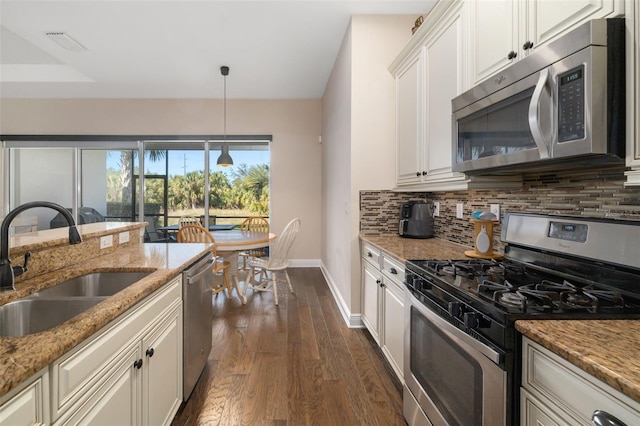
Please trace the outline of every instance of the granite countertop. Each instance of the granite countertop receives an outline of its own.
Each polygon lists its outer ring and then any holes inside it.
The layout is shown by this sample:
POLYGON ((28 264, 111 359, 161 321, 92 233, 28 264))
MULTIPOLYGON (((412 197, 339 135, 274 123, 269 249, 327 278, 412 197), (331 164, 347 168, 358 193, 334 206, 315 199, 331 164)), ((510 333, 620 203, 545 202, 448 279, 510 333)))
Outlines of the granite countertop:
POLYGON ((548 349, 595 377, 606 383, 636 401, 640 403, 640 320, 518 320, 515 328, 524 335, 548 349))
POLYGON ((411 259, 463 259, 467 258, 464 253, 469 247, 436 238, 422 239, 403 238, 397 235, 378 235, 374 236, 361 234, 360 239, 390 254, 402 262, 411 259))
POLYGON ((120 271, 148 271, 152 273, 143 279, 63 324, 49 330, 21 337, 0 337, 0 396, 4 395, 20 383, 45 367, 166 283, 211 249, 209 244, 137 244, 126 247, 121 247, 115 252, 98 257, 24 281, 15 286, 18 290, 2 294, 1 305, 13 299, 21 297, 71 278, 93 272, 120 271))

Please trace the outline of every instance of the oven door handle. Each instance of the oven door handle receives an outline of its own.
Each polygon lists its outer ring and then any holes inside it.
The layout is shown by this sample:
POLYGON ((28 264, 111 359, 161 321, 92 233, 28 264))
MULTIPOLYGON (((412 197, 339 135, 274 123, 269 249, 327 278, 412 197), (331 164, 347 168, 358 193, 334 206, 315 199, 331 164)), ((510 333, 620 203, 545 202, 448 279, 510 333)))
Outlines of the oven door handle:
POLYGON ((437 326, 451 338, 461 344, 470 347, 483 355, 494 363, 496 364, 500 364, 503 354, 496 351, 463 332, 453 325, 448 322, 424 305, 409 292, 407 292, 411 299, 411 305, 415 307, 420 313, 437 326))

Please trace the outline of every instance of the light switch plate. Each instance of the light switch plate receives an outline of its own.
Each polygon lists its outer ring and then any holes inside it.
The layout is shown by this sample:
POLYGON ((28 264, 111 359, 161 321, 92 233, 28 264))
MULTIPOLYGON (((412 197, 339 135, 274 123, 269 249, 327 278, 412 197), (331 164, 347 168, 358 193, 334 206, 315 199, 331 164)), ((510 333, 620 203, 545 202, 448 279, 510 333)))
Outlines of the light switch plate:
POLYGON ((100 249, 104 249, 112 246, 113 244, 113 235, 109 235, 101 237, 100 242, 100 249))
POLYGON ((440 203, 438 202, 434 202, 433 205, 434 209, 433 216, 436 217, 440 216, 440 203))
POLYGON ((463 214, 464 204, 462 203, 457 203, 456 208, 456 218, 461 219, 463 218, 463 214))
POLYGON ((129 231, 119 232, 119 236, 118 241, 120 245, 129 241, 129 231))

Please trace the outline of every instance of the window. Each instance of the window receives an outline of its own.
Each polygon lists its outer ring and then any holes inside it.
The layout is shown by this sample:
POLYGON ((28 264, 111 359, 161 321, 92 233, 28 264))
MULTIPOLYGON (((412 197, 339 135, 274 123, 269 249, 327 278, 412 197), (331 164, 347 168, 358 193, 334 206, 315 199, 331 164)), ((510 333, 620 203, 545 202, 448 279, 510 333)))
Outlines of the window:
MULTIPOLYGON (((155 228, 177 223, 181 215, 199 216, 204 223, 238 224, 247 216, 259 215, 269 217, 269 138, 263 137, 229 141, 230 153, 235 162, 231 167, 216 166, 221 144, 213 138, 174 138, 148 140, 122 139, 115 141, 108 137, 87 141, 74 139, 49 141, 44 136, 35 141, 11 140, 6 142, 5 163, 9 171, 3 185, 9 204, 7 211, 27 201, 45 200, 54 202, 71 209, 80 224, 102 220, 113 221, 152 221, 155 228)), ((50 216, 55 216, 56 212, 45 209, 39 215, 39 229, 50 229, 50 216)))

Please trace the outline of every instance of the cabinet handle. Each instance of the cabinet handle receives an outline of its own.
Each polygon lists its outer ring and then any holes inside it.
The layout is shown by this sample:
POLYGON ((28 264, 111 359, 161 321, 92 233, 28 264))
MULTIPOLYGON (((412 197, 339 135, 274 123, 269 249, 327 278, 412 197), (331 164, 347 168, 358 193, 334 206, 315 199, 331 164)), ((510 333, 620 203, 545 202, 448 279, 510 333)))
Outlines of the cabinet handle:
POLYGON ((380 288, 384 288, 385 286, 385 284, 381 282, 380 283, 380 288))
POLYGON ((514 59, 517 55, 518 54, 514 51, 512 51, 508 53, 507 58, 507 59, 511 60, 509 59, 514 59))
POLYGON ((140 369, 141 368, 143 363, 142 359, 138 359, 140 360, 134 361, 134 367, 138 369, 140 369))
POLYGON ((523 44, 523 50, 527 50, 532 48, 535 45, 530 41, 528 41, 523 44))
POLYGON ((627 425, 612 415, 604 411, 600 410, 595 410, 592 416, 592 422, 597 426, 625 426, 627 425))
POLYGON ((153 348, 150 348, 146 350, 146 354, 148 357, 152 357, 153 356, 155 351, 154 350, 153 348))
POLYGON ((391 274, 395 274, 397 275, 398 273, 396 269, 392 267, 391 269, 390 267, 390 272, 391 274))
POLYGON ((428 172, 426 171, 422 171, 422 175, 424 176, 428 174, 428 172))
POLYGON ((376 283, 380 285, 381 284, 381 280, 379 279, 375 281, 377 282, 376 283))
POLYGON ((421 172, 419 170, 417 173, 416 171, 416 176, 421 176, 421 172))
POLYGON ((367 252, 367 256, 369 257, 373 257, 372 253, 371 252, 367 252))

